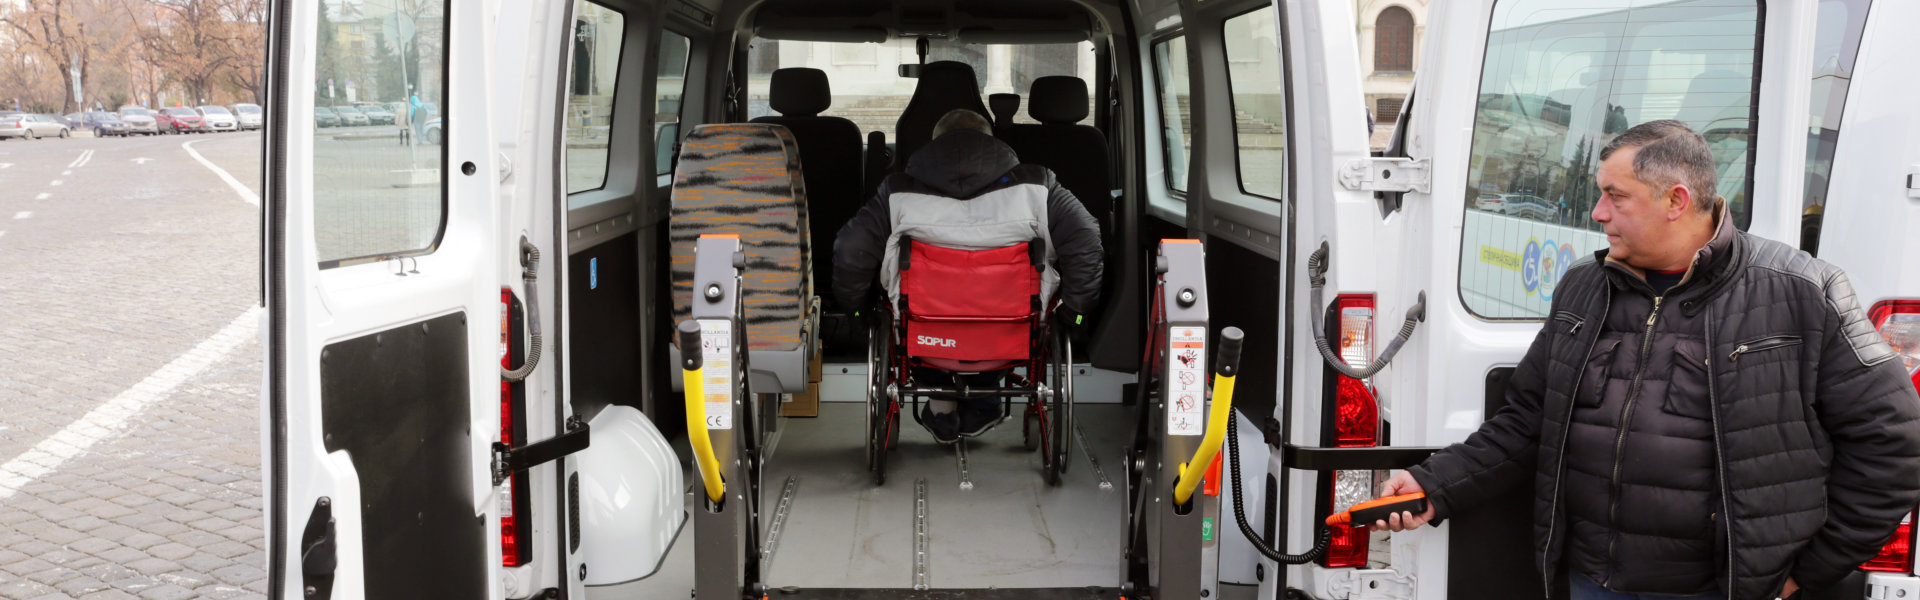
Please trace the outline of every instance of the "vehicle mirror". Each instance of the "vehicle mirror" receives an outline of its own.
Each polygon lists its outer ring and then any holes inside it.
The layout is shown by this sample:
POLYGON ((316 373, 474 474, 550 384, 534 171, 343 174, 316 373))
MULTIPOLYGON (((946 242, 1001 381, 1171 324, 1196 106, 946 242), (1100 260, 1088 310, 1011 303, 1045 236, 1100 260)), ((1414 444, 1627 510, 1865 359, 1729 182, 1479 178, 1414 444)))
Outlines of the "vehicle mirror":
POLYGON ((656 138, 654 142, 654 148, 656 160, 655 174, 662 174, 671 173, 677 161, 676 145, 680 126, 678 122, 660 124, 656 129, 656 138))
POLYGON ((898 76, 906 78, 919 78, 922 65, 919 64, 902 64, 898 66, 898 76))

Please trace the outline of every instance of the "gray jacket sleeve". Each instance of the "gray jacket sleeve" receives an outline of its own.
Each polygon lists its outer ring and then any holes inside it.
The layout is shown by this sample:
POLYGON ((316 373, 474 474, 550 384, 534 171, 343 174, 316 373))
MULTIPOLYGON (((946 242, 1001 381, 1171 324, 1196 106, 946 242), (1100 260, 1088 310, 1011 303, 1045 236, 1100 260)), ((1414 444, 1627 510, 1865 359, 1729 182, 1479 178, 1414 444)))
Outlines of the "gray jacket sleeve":
POLYGON ((1873 329, 1855 300, 1845 276, 1836 270, 1826 278, 1827 334, 1821 348, 1813 410, 1831 442, 1832 453, 1827 484, 1826 523, 1799 552, 1790 573, 1799 586, 1822 590, 1836 584, 1860 564, 1875 555, 1903 517, 1920 502, 1920 400, 1901 360, 1873 329))
POLYGON ((1048 205, 1048 236, 1054 246, 1055 266, 1061 277, 1060 297, 1067 309, 1079 314, 1093 314, 1099 307, 1099 298, 1104 270, 1102 245, 1099 224, 1074 195, 1059 184, 1055 176, 1049 171, 1046 176, 1046 186, 1049 190, 1048 205))
POLYGON ((833 252, 834 293, 841 306, 849 310, 864 310, 871 304, 873 289, 891 230, 890 206, 891 180, 880 185, 875 196, 868 202, 838 231, 833 252))

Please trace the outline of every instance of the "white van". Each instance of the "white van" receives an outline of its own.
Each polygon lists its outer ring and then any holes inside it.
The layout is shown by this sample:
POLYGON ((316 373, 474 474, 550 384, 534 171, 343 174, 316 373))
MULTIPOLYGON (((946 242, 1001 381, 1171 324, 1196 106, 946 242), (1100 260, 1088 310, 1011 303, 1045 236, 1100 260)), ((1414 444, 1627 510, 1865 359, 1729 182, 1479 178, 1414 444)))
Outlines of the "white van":
MULTIPOLYGON (((1604 242, 1590 218, 1598 149, 1630 123, 1685 119, 1712 142, 1738 227, 1796 245, 1844 268, 1883 335, 1920 367, 1920 80, 1912 77, 1920 4, 1895 0, 1469 0, 1431 3, 1421 16, 1418 74, 1388 151, 1370 153, 1362 88, 1359 37, 1385 4, 1310 0, 496 0, 289 0, 272 3, 264 261, 268 370, 262 407, 270 597, 277 598, 857 598, 1375 598, 1536 599, 1565 593, 1535 573, 1523 493, 1419 531, 1395 534, 1323 527, 1326 517, 1372 496, 1385 475, 1465 437, 1502 405, 1506 379, 1542 323, 1560 273, 1604 242), (1071 355, 1072 434, 1040 454, 1023 449, 1016 422, 949 448, 914 427, 879 438, 889 461, 874 467, 872 393, 861 307, 825 306, 812 314, 798 361, 755 358, 727 408, 740 429, 688 428, 675 340, 674 248, 699 232, 674 227, 676 163, 702 126, 771 117, 799 136, 821 116, 844 118, 860 137, 842 158, 802 162, 817 297, 832 233, 910 147, 929 107, 1005 105, 1016 94, 1028 110, 1005 112, 1000 131, 1096 132, 1104 148, 1022 154, 1070 178, 1105 230, 1107 284, 1089 343, 1071 355), (1187 506, 1162 494, 1196 442, 1160 425, 1167 302, 1161 279, 1200 282, 1197 345, 1230 325, 1246 331, 1229 459, 1187 506), (393 97, 434 109, 440 144, 423 143, 424 111, 400 134, 336 134, 315 128, 315 106, 393 97), (1335 374, 1315 345, 1324 336, 1351 365, 1371 363, 1412 308, 1424 311, 1398 355, 1364 382, 1335 374), (727 444, 726 501, 707 501, 690 444, 710 436, 727 444), (975 92, 917 93, 938 61, 966 65, 975 92), (817 68, 832 86, 781 88, 777 71, 817 68), (1165 239, 1200 239, 1205 255, 1185 254, 1156 269, 1165 239), (1079 78, 1088 105, 1039 85, 1048 76, 1079 78), (1314 254, 1325 247, 1327 301, 1314 304, 1314 254)), ((1802 597, 1895 598, 1920 593, 1910 523, 1845 585, 1802 597)))

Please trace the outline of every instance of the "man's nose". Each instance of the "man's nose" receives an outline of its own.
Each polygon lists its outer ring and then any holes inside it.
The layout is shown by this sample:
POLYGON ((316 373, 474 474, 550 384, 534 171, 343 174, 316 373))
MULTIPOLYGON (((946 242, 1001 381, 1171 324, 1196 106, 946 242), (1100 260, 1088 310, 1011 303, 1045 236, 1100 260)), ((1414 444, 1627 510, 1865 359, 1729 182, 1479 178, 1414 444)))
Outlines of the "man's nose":
POLYGON ((1605 223, 1610 221, 1610 211, 1608 208, 1608 201, 1604 200, 1595 203, 1591 213, 1591 218, 1597 222, 1605 223))

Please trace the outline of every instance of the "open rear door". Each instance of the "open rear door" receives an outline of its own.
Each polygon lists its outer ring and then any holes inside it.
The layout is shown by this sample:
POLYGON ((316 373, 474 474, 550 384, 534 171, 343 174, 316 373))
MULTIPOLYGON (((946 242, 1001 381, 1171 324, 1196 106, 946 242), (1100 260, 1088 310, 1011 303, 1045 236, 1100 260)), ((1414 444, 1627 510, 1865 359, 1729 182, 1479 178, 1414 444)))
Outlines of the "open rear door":
POLYGON ((496 598, 501 560, 491 446, 498 438, 501 349, 501 252, 487 101, 483 4, 445 0, 287 0, 272 3, 265 226, 269 370, 264 396, 270 596, 274 598, 496 598), (373 103, 397 114, 394 124, 375 124, 343 117, 353 106, 373 103))
MULTIPOLYGON (((1579 328, 1574 316, 1550 319, 1556 285, 1568 268, 1607 247, 1605 235, 1589 215, 1599 195, 1594 179, 1604 145, 1635 124, 1676 118, 1702 134, 1713 149, 1720 174, 1718 193, 1729 201, 1737 227, 1773 239, 1796 240, 1815 2, 1740 0, 1467 0, 1432 4, 1415 26, 1427 36, 1414 60, 1415 87, 1385 156, 1367 158, 1340 147, 1298 154, 1299 186, 1323 178, 1300 202, 1296 301, 1306 298, 1307 255, 1326 241, 1332 254, 1321 312, 1340 352, 1363 365, 1388 345, 1409 306, 1424 294, 1426 317, 1391 364, 1359 385, 1337 382, 1316 366, 1297 370, 1292 430, 1295 445, 1337 446, 1361 433, 1403 454, 1462 441, 1503 406, 1511 373, 1542 326, 1579 328), (1346 394, 1362 390, 1371 398, 1348 406, 1346 394), (1377 411, 1377 430, 1364 420, 1377 411)), ((1369 538, 1345 567, 1307 566, 1289 573, 1288 584, 1321 599, 1349 597, 1357 589, 1396 589, 1392 597, 1526 599, 1547 597, 1556 583, 1541 580, 1533 548, 1531 487, 1452 517, 1442 527, 1369 538)), ((1381 71, 1386 43, 1353 48, 1353 30, 1383 31, 1383 14, 1364 12, 1357 28, 1332 16, 1295 22, 1295 122, 1332 121, 1336 130, 1322 135, 1338 143, 1361 124, 1360 99, 1340 66, 1355 57, 1381 71), (1315 64, 1332 66, 1320 85, 1308 84, 1315 64)), ((1331 490, 1334 508, 1376 495, 1373 477, 1339 477, 1331 490)), ((1288 497, 1288 524, 1305 524, 1325 512, 1326 499, 1288 497)), ((1294 336, 1295 354, 1315 366, 1311 335, 1294 336)), ((1313 538, 1298 526, 1288 531, 1289 546, 1303 549, 1313 538)))

